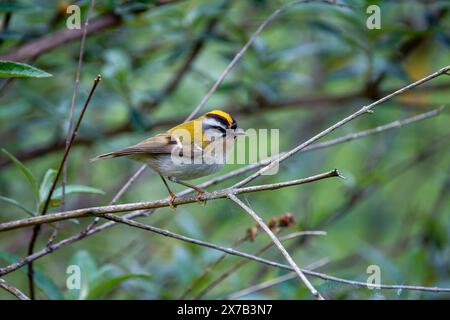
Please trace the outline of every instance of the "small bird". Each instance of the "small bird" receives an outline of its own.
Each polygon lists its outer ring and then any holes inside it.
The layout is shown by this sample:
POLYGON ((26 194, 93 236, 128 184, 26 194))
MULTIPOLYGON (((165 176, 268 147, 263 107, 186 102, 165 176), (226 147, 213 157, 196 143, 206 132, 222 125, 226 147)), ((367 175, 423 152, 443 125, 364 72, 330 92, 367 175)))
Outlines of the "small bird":
POLYGON ((213 174, 222 168, 237 136, 243 134, 237 127, 236 121, 226 112, 219 110, 213 110, 197 118, 174 127, 165 132, 146 139, 130 147, 100 155, 90 161, 126 156, 131 159, 146 163, 152 169, 159 174, 169 194, 171 207, 174 208, 175 194, 171 191, 165 177, 171 181, 193 189, 198 192, 196 197, 198 202, 202 202, 201 197, 207 191, 182 180, 190 180, 213 174))

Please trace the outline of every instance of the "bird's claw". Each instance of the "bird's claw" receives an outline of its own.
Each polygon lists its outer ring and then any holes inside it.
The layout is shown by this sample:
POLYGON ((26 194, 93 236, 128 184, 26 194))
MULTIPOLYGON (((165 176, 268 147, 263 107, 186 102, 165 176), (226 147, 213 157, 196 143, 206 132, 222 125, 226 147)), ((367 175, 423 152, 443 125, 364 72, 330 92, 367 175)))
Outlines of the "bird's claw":
POLYGON ((195 198, 196 198, 196 200, 199 204, 204 206, 205 204, 206 206, 207 200, 202 199, 203 196, 206 191, 198 191, 198 192, 195 198))
POLYGON ((170 208, 174 211, 176 211, 176 205, 174 203, 176 199, 176 195, 172 193, 170 193, 169 198, 169 204, 170 208))

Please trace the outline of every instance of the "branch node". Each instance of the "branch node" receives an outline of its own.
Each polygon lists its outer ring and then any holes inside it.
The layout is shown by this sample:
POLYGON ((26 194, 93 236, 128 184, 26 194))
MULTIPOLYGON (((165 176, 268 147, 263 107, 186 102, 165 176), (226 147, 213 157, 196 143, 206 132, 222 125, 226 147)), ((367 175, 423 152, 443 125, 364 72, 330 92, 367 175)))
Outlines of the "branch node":
POLYGON ((336 176, 345 180, 348 178, 346 177, 345 176, 341 174, 339 170, 335 168, 333 171, 333 172, 336 176))

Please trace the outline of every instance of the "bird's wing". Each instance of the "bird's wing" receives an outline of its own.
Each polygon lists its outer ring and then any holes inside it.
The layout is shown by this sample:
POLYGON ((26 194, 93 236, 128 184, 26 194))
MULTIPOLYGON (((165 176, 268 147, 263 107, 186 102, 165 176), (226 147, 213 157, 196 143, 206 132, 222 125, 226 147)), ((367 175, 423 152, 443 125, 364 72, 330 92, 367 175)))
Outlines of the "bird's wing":
POLYGON ((142 141, 138 144, 115 151, 100 155, 92 159, 92 161, 103 159, 119 157, 123 156, 127 156, 149 154, 169 154, 172 152, 173 148, 177 146, 177 141, 173 139, 169 133, 162 133, 142 141))
POLYGON ((202 126, 202 122, 196 119, 179 125, 169 130, 166 133, 162 133, 142 141, 135 145, 119 150, 100 155, 92 159, 92 161, 103 159, 125 156, 136 156, 148 154, 172 154, 175 148, 181 151, 182 150, 188 154, 197 154, 205 144, 201 130, 202 126))
POLYGON ((149 138, 140 142, 136 145, 125 148, 119 151, 128 154, 167 154, 172 152, 173 147, 177 145, 177 141, 168 133, 162 133, 155 136, 149 138))

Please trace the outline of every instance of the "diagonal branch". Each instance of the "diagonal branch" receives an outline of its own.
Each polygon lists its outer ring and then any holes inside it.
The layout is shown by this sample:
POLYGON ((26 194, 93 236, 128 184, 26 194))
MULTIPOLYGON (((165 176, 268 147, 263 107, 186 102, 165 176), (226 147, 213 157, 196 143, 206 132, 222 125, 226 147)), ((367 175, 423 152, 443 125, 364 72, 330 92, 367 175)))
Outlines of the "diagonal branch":
POLYGON ((268 165, 259 170, 255 173, 232 186, 235 187, 239 187, 248 183, 260 176, 265 172, 271 169, 313 143, 323 137, 365 113, 373 113, 372 109, 378 105, 394 97, 433 79, 447 73, 450 69, 450 65, 449 65, 425 77, 402 88, 368 105, 364 106, 357 111, 324 130, 314 136, 296 147, 292 149, 273 161, 268 165))
MULTIPOLYGON (((271 266, 294 272, 294 268, 290 265, 283 264, 239 251, 233 249, 196 239, 174 233, 167 230, 158 228, 112 214, 106 214, 104 218, 120 223, 159 234, 168 237, 220 251, 232 255, 237 256, 259 262, 271 266)), ((344 279, 304 269, 300 269, 304 274, 319 278, 324 280, 328 280, 349 285, 358 286, 367 288, 367 283, 363 282, 344 279)), ((387 285, 381 284, 378 286, 382 289, 396 290, 400 289, 417 291, 438 292, 450 292, 450 288, 401 285, 387 285)), ((2 275, 1 269, 0 271, 0 275, 2 275)))
POLYGON ((276 10, 267 18, 263 21, 245 44, 236 54, 232 60, 227 66, 219 77, 207 93, 200 102, 190 114, 186 120, 187 121, 192 120, 198 113, 206 104, 209 99, 215 92, 222 83, 225 78, 234 67, 241 58, 246 51, 254 42, 262 31, 275 19, 282 13, 291 7, 300 4, 305 4, 313 2, 349 8, 350 6, 335 1, 319 0, 315 1, 309 0, 300 0, 296 1, 290 2, 282 6, 276 10))
MULTIPOLYGON (((342 95, 342 94, 314 96, 305 96, 285 99, 264 103, 250 104, 231 107, 231 106, 225 108, 230 114, 237 115, 250 115, 267 111, 274 112, 281 111, 287 108, 297 108, 313 106, 317 107, 326 105, 331 106, 341 106, 356 98, 363 97, 359 92, 360 91, 342 95)), ((15 157, 22 161, 33 159, 63 149, 65 145, 64 139, 57 139, 35 147, 15 151, 15 157)), ((75 141, 74 146, 91 145, 95 143, 102 138, 110 138, 115 136, 133 131, 132 127, 129 123, 125 123, 105 130, 94 136, 81 136, 75 141)), ((162 129, 176 125, 185 119, 178 117, 163 119, 146 125, 145 131, 150 131, 162 129)), ((420 89, 435 90, 447 90, 450 86, 444 83, 444 85, 439 84, 434 86, 424 86, 416 89, 418 92, 420 89)), ((11 160, 7 156, 0 158, 0 169, 11 164, 11 160)), ((424 110, 417 102, 413 105, 408 105, 408 108, 424 110)), ((387 92, 392 92, 392 89, 387 92)))
POLYGON ((314 296, 319 300, 324 300, 323 296, 319 293, 309 281, 301 270, 297 265, 290 255, 286 250, 279 240, 270 229, 258 215, 258 214, 234 195, 235 194, 229 193, 228 197, 237 204, 249 214, 262 228, 269 236, 275 245, 276 245, 288 262, 292 267, 300 279, 306 286, 313 296, 314 296))
MULTIPOLYGON (((51 186, 41 212, 41 217, 45 216, 49 207, 52 196, 57 184, 59 178, 62 173, 64 167, 70 151, 72 145, 82 121, 84 115, 86 111, 93 94, 98 84, 101 80, 101 76, 97 75, 95 79, 92 87, 79 116, 76 124, 74 128, 70 133, 70 138, 68 139, 68 143, 54 179, 51 186)), ((29 255, 33 254, 36 241, 40 232, 40 225, 36 225, 33 229, 31 238, 28 247, 27 253, 29 255)), ((35 297, 34 286, 34 272, 32 263, 30 263, 28 270, 28 276, 30 291, 30 297, 33 301, 35 297)))
MULTIPOLYGON (((238 251, 237 250, 198 240, 174 233, 167 230, 161 229, 131 220, 129 220, 145 213, 138 211, 126 215, 122 217, 110 214, 105 215, 105 218, 112 220, 89 231, 88 236, 97 233, 117 223, 127 224, 134 227, 163 235, 172 238, 199 245, 223 252, 232 255, 241 257, 286 270, 293 271, 293 269, 290 265, 286 265, 238 251)), ((76 235, 57 243, 53 244, 49 247, 46 247, 40 251, 9 266, 0 269, 0 276, 10 273, 20 268, 31 261, 35 260, 63 246, 77 241, 76 235)), ((387 285, 381 284, 380 289, 387 289, 398 290, 398 289, 419 291, 436 292, 450 292, 450 288, 431 287, 404 285, 387 285)), ((362 282, 349 280, 331 276, 325 274, 302 269, 302 273, 315 277, 340 283, 356 286, 367 287, 367 282, 362 282)))
POLYGON ((27 296, 17 288, 13 286, 8 283, 3 279, 0 278, 0 287, 4 289, 13 295, 20 300, 29 300, 31 299, 27 296))
MULTIPOLYGON (((79 86, 81 71, 83 60, 85 48, 85 42, 91 14, 95 5, 95 0, 91 0, 89 6, 86 17, 85 24, 84 22, 80 45, 78 61, 76 71, 75 79, 72 91, 72 95, 70 107, 69 112, 69 124, 66 136, 65 146, 66 150, 69 146, 70 141, 71 133, 73 129, 75 108, 76 102, 76 98, 79 86)), ((67 181, 67 162, 65 162, 63 166, 62 194, 61 199, 61 209, 64 210, 65 202, 65 188, 67 181)))

